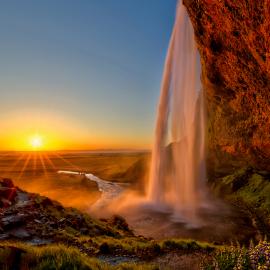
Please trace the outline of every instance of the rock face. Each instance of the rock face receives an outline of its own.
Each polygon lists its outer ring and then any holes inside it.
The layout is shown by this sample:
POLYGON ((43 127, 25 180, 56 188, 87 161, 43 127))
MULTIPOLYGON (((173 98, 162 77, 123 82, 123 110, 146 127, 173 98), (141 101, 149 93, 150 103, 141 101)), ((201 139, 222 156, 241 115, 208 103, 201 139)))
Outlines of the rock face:
POLYGON ((184 0, 193 24, 202 62, 202 80, 206 96, 208 120, 208 144, 209 154, 208 163, 210 168, 217 172, 220 168, 231 170, 236 167, 247 165, 264 170, 270 170, 270 42, 270 0, 259 1, 249 0, 184 0))
POLYGON ((78 238, 82 236, 90 236, 92 237, 101 235, 118 237, 122 235, 127 236, 134 236, 123 218, 115 216, 112 220, 100 221, 95 220, 86 214, 79 211, 73 208, 65 208, 59 203, 48 198, 33 193, 29 193, 20 189, 13 184, 11 179, 0 179, 0 240, 25 240, 32 244, 36 245, 53 242, 58 243, 68 243, 74 246, 78 246, 78 238))

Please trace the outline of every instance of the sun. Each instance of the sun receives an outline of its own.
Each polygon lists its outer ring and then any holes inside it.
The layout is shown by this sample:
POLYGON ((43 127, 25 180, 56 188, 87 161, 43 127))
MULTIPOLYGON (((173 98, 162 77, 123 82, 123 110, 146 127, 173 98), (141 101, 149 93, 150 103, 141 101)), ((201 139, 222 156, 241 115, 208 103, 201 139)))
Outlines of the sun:
POLYGON ((39 135, 35 134, 37 135, 32 135, 34 136, 30 137, 29 142, 31 147, 35 150, 39 150, 43 147, 44 141, 43 143, 43 138, 39 135))

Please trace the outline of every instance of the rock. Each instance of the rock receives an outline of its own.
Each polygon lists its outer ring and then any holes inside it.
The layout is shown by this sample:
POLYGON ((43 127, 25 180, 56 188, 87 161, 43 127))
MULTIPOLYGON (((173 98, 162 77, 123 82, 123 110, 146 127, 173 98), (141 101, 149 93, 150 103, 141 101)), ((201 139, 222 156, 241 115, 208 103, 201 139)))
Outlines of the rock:
POLYGON ((0 187, 0 198, 2 198, 10 201, 13 202, 17 195, 17 193, 16 188, 12 187, 14 188, 4 187, 0 187))
POLYGON ((29 195, 25 192, 19 191, 17 192, 18 200, 19 201, 23 201, 21 202, 29 201, 30 200, 29 195))
POLYGON ((110 248, 108 244, 108 243, 105 242, 101 244, 99 248, 99 252, 102 254, 109 254, 110 252, 110 248))
POLYGON ((6 228, 11 228, 19 226, 25 224, 25 219, 24 215, 10 215, 12 216, 7 216, 3 218, 2 218, 1 222, 2 221, 3 228, 8 229, 6 228))
POLYGON ((39 224, 42 224, 42 221, 38 220, 39 219, 34 219, 35 222, 39 224))
POLYGON ((0 240, 5 240, 9 239, 10 235, 6 233, 2 234, 0 234, 0 240))
POLYGON ((184 0, 194 27, 196 39, 201 57, 202 67, 202 78, 203 88, 205 92, 207 109, 208 165, 210 171, 226 170, 225 174, 230 174, 237 168, 249 165, 257 169, 270 171, 270 79, 269 34, 268 7, 264 5, 264 1, 246 0, 244 5, 242 1, 216 1, 202 0, 198 1, 184 0))
POLYGON ((80 231, 82 234, 87 235, 89 232, 90 231, 86 228, 81 228, 80 231))
POLYGON ((46 245, 52 243, 52 241, 50 240, 41 239, 37 238, 34 238, 26 242, 29 244, 35 246, 46 245))
POLYGON ((20 229, 16 229, 9 232, 9 234, 13 237, 20 239, 27 239, 31 237, 31 234, 30 236, 29 232, 22 228, 18 228, 20 229))
POLYGON ((2 187, 13 188, 14 188, 14 185, 11 179, 7 178, 3 178, 2 180, 1 178, 0 184, 2 187))
POLYGON ((41 205, 45 207, 50 206, 54 205, 53 204, 52 200, 51 200, 48 198, 44 198, 41 203, 41 205))
POLYGON ((12 205, 11 201, 10 201, 6 199, 2 198, 0 201, 0 206, 3 207, 7 207, 12 205))

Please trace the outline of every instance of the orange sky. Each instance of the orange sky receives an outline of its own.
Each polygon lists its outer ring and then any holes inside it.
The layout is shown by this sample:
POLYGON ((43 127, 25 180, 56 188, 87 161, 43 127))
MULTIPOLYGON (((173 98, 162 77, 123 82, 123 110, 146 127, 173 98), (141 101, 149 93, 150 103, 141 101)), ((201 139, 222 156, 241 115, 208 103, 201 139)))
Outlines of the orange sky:
MULTIPOLYGON (((6 150, 25 151, 34 150, 31 144, 31 140, 36 134, 42 138, 42 146, 40 150, 90 150, 99 149, 144 148, 149 148, 149 142, 146 142, 144 135, 140 136, 135 132, 132 137, 132 132, 114 133, 109 132, 109 127, 107 132, 103 129, 99 130, 92 128, 90 122, 88 125, 73 117, 60 115, 44 112, 40 113, 28 111, 23 111, 5 115, 0 117, 1 124, 0 139, 0 150, 6 150)), ((97 124, 93 122, 93 126, 97 127, 97 124)))

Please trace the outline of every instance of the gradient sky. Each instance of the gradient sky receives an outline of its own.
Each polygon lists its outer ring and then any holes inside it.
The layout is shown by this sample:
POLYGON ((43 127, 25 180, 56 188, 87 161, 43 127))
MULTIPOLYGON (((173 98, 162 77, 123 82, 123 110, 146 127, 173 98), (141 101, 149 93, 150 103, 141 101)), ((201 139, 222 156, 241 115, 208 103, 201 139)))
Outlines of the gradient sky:
POLYGON ((163 65, 175 15, 176 0, 50 0, 7 0, 1 1, 0 13, 0 149, 19 149, 28 136, 36 132, 48 137, 54 148, 83 149, 106 148, 148 148, 151 144, 163 65))

